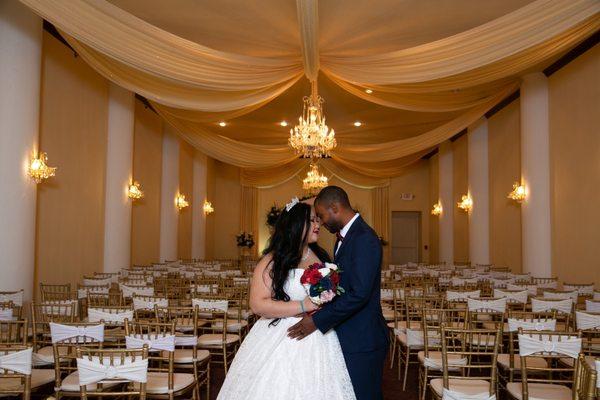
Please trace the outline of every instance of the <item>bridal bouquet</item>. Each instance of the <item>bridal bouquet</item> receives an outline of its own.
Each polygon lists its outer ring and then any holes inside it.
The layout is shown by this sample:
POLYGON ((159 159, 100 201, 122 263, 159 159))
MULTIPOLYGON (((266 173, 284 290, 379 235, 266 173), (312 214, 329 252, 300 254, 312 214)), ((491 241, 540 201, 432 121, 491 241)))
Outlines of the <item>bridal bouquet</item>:
POLYGON ((301 282, 312 302, 319 305, 329 302, 337 295, 344 293, 344 289, 339 285, 340 273, 341 272, 336 264, 328 263, 315 263, 307 268, 304 272, 301 278, 301 282))

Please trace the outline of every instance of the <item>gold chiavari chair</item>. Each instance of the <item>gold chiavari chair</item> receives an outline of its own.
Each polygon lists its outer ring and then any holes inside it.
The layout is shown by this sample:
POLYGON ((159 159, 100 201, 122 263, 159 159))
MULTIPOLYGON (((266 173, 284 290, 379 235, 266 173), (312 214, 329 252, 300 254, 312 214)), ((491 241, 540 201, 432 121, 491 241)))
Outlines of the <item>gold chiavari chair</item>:
POLYGON ((46 284, 40 283, 41 302, 49 301, 70 300, 75 299, 71 290, 71 284, 46 284))
POLYGON ((31 303, 32 330, 33 356, 33 366, 49 366, 55 364, 54 352, 51 339, 50 326, 50 322, 61 323, 74 323, 76 320, 77 303, 71 302, 53 302, 31 303))
POLYGON ((442 361, 442 378, 435 378, 430 381, 431 392, 435 399, 448 399, 457 400, 470 397, 484 399, 493 399, 497 394, 497 357, 501 336, 500 330, 468 329, 449 328, 442 324, 441 329, 442 361), (470 346, 469 343, 486 343, 488 346, 470 346))
POLYGON ((533 399, 538 400, 567 400, 573 398, 573 394, 577 389, 574 385, 576 381, 575 378, 576 360, 571 367, 558 361, 567 357, 577 360, 581 349, 581 336, 577 333, 544 331, 525 331, 520 327, 518 331, 519 350, 521 361, 521 382, 509 382, 506 386, 508 397, 512 399, 525 400, 533 399), (547 363, 543 366, 535 366, 533 359, 542 359, 547 363))
MULTIPOLYGON (((595 360, 600 358, 600 313, 594 313, 578 311, 577 310, 575 318, 576 331, 580 332, 582 339, 582 352, 586 361, 591 365, 595 366, 595 360)), ((559 363, 573 367, 574 360, 570 358, 562 358, 559 363)))
POLYGON ((193 298, 192 303, 193 307, 198 307, 198 311, 201 318, 207 321, 206 325, 202 327, 200 336, 198 342, 199 348, 209 350, 214 357, 213 363, 223 364, 225 374, 227 374, 228 368, 236 352, 241 340, 239 335, 228 333, 226 329, 221 328, 228 325, 228 299, 201 298, 203 299, 193 298))
POLYGON ((138 348, 144 344, 148 344, 150 364, 146 389, 147 398, 155 398, 172 400, 176 397, 180 397, 192 393, 195 398, 197 392, 194 374, 175 372, 175 322, 163 323, 140 321, 132 322, 126 319, 125 326, 127 348, 138 348))
POLYGON ((130 399, 135 396, 142 400, 146 399, 146 384, 148 365, 148 348, 146 345, 140 349, 118 349, 76 348, 78 375, 86 377, 84 384, 79 386, 81 399, 86 400, 89 396, 96 397, 108 397, 112 398, 125 397, 130 399), (96 376, 92 378, 87 378, 86 371, 94 371, 96 376), (128 369, 126 376, 119 373, 119 367, 128 369), (132 377, 138 375, 138 379, 132 377), (134 375, 131 370, 136 371, 134 375))
POLYGON ((200 392, 204 385, 206 392, 206 397, 210 400, 210 364, 211 356, 209 350, 198 349, 199 330, 201 326, 206 325, 206 321, 200 319, 198 315, 198 307, 188 307, 173 306, 164 308, 156 307, 157 322, 162 323, 166 323, 175 322, 175 331, 176 329, 174 360, 176 370, 192 370, 197 384, 196 389, 198 398, 200 398, 200 392))
POLYGON ((8 346, 4 345, 0 347, 0 364, 3 368, 0 368, 0 396, 19 396, 25 400, 29 400, 31 396, 32 385, 31 366, 31 348, 23 345, 15 346, 8 346), (4 362, 4 358, 14 357, 16 356, 20 357, 19 363, 8 361, 4 362))
POLYGON ((134 314, 133 309, 129 306, 105 306, 103 307, 88 307, 88 315, 87 322, 94 323, 103 323, 105 326, 104 337, 105 347, 124 347, 125 343, 125 333, 124 326, 125 320, 134 320, 134 314))
POLYGON ((600 365, 600 361, 594 364, 590 364, 584 355, 580 354, 576 364, 575 374, 574 393, 573 399, 578 400, 597 400, 600 396, 600 385, 598 379, 598 373, 596 365, 600 365))
POLYGON ((151 321, 156 319, 155 311, 155 306, 162 307, 169 307, 169 300, 165 297, 158 296, 154 296, 134 295, 132 298, 132 304, 134 312, 134 317, 136 321, 146 320, 151 321))

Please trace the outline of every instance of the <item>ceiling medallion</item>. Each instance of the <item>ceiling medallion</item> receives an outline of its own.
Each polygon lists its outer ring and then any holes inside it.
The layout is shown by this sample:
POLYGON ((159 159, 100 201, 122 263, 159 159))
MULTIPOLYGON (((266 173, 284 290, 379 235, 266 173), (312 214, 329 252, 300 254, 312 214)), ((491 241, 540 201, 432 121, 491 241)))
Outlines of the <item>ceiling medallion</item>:
POLYGON ((298 124, 290 132, 289 144, 297 154, 304 158, 309 158, 313 159, 330 157, 330 153, 336 146, 335 132, 326 125, 325 117, 323 111, 323 106, 324 100, 317 94, 317 83, 315 81, 311 83, 311 97, 307 96, 303 98, 303 112, 298 124))

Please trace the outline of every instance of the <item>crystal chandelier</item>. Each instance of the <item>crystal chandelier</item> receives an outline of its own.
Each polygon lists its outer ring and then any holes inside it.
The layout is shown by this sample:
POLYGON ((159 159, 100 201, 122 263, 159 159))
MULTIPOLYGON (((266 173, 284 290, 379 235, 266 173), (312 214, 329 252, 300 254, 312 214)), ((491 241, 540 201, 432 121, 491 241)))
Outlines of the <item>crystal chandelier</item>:
POLYGON ((47 155, 45 152, 41 152, 38 157, 32 157, 28 171, 29 176, 38 184, 42 182, 45 179, 55 176, 56 171, 57 167, 49 167, 47 164, 47 155))
POLYGON ((336 146, 335 132, 326 125, 322 106, 324 101, 317 93, 317 88, 316 81, 311 83, 311 96, 304 97, 303 102, 303 112, 298 124, 290 132, 289 144, 295 151, 298 154, 305 158, 318 158, 329 157, 331 152, 336 146))
POLYGON ((328 179, 325 175, 321 175, 320 171, 315 163, 310 163, 310 169, 307 174, 306 178, 303 179, 303 189, 307 191, 310 195, 316 193, 328 185, 328 179))

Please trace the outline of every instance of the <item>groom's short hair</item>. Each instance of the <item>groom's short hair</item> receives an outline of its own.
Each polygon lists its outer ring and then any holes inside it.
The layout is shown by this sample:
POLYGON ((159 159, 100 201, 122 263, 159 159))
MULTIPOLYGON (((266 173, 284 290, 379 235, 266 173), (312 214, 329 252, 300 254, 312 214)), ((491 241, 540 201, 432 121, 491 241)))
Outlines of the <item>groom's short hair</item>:
POLYGON ((315 204, 319 203, 321 205, 325 207, 331 206, 331 204, 336 203, 340 204, 344 208, 351 209, 349 198, 346 192, 341 187, 335 186, 328 186, 321 190, 315 199, 315 204))

